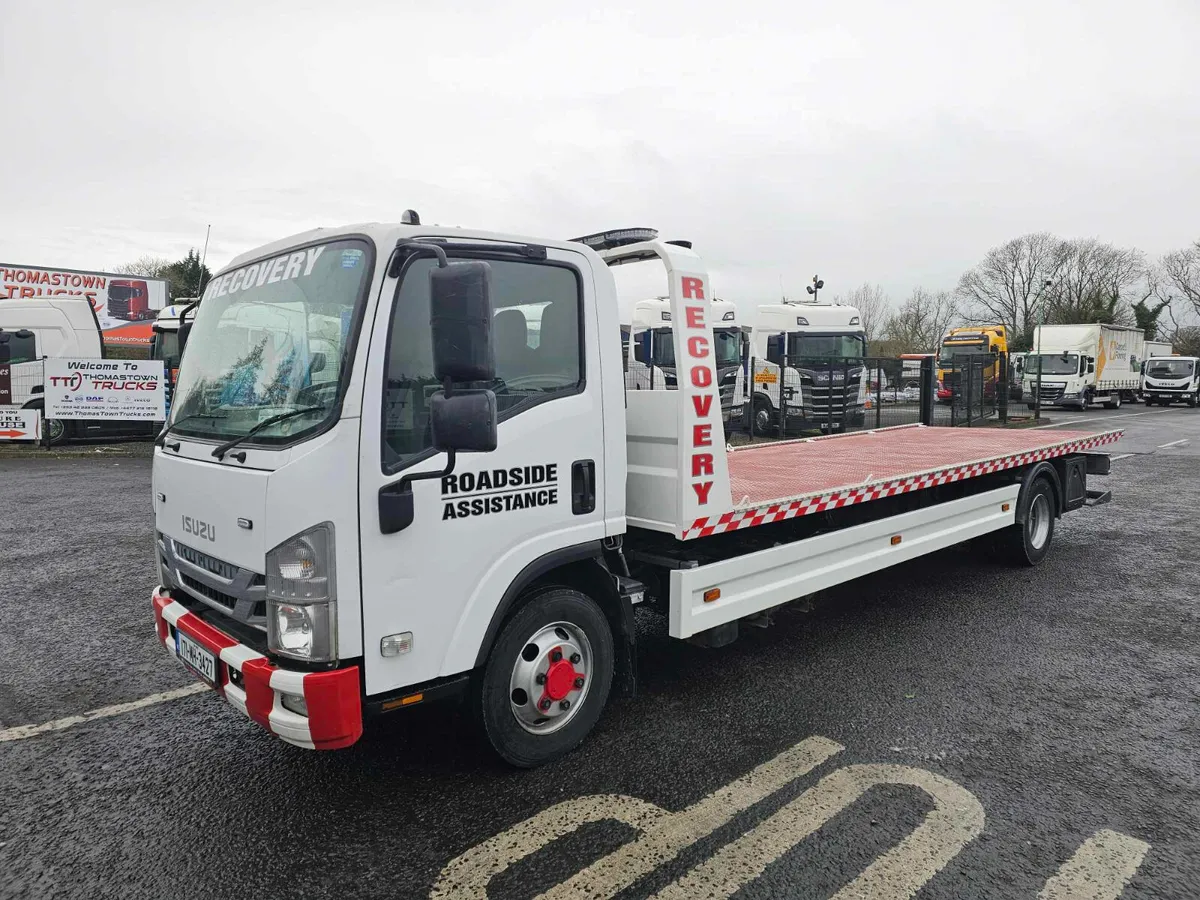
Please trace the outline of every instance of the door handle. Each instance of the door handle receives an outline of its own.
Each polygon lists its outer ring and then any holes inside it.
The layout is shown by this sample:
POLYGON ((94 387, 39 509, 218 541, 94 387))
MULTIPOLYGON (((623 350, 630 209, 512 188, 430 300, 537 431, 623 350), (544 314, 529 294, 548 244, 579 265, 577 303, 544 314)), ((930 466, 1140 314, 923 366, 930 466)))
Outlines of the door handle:
POLYGON ((596 506, 595 485, 595 464, 593 460, 582 460, 572 463, 572 512, 576 515, 586 514, 594 511, 596 506))

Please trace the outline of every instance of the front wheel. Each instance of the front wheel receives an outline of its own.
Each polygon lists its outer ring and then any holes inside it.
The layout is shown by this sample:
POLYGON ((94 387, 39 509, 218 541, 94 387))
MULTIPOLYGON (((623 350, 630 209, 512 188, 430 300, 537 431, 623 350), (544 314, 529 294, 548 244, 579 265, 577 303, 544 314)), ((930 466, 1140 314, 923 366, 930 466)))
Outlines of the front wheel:
POLYGON ((615 655, 613 637, 607 618, 597 604, 583 593, 566 587, 546 587, 533 592, 499 634, 485 664, 475 700, 475 709, 489 743, 504 760, 520 768, 532 768, 559 758, 580 744, 598 721, 607 700, 613 676, 615 655))
POLYGON ((1002 557, 1016 565, 1032 567, 1038 565, 1048 554, 1054 533, 1056 500, 1053 487, 1045 477, 1039 477, 1030 485, 1018 508, 1018 518, 1024 518, 998 533, 998 548, 1002 557))
POLYGON ((1200 393, 1198 393, 1190 396, 1187 401, 1189 408, 1196 408, 1200 403, 1200 393))

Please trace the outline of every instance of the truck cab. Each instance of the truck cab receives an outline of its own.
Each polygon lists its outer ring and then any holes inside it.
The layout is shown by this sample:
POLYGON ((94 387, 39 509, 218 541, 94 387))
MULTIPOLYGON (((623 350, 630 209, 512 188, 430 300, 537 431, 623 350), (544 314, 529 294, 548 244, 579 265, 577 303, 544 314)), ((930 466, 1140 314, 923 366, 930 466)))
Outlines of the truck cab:
MULTIPOLYGON (((671 302, 668 296, 639 301, 633 308, 631 324, 622 327, 622 333, 628 342, 626 353, 626 387, 630 390, 648 390, 657 387, 675 388, 678 382, 671 317, 671 302)), ((738 401, 738 388, 743 355, 743 331, 738 323, 737 308, 733 302, 716 298, 711 301, 714 339, 714 351, 723 421, 727 427, 742 412, 738 401)))
POLYGON ((978 366, 978 370, 971 373, 971 378, 982 377, 982 396, 989 399, 995 396, 1001 369, 1000 357, 1008 355, 1007 329, 1003 324, 965 327, 951 329, 943 339, 938 356, 937 387, 937 399, 941 402, 951 402, 965 387, 964 365, 978 366))
POLYGON ((1147 406, 1159 405, 1167 406, 1175 402, 1184 402, 1194 409, 1200 402, 1200 357, 1170 356, 1152 356, 1144 361, 1142 368, 1142 384, 1141 391, 1144 402, 1147 406))
POLYGON ((114 318, 130 321, 141 321, 155 318, 157 314, 151 308, 148 282, 140 279, 116 278, 108 280, 108 315, 114 318))
POLYGON ((784 430, 820 429, 831 433, 863 426, 868 392, 868 372, 865 360, 867 348, 860 310, 848 305, 786 302, 758 306, 751 342, 754 361, 750 392, 756 433, 777 429, 785 419, 784 430))
MULTIPOLYGON (((0 300, 0 364, 10 363, 11 396, 7 403, 29 409, 43 409, 43 361, 46 357, 69 358, 103 358, 105 354, 98 317, 90 301, 84 297, 63 295, 0 300)), ((52 418, 46 421, 45 432, 50 443, 57 444, 67 439, 80 424, 52 418)))

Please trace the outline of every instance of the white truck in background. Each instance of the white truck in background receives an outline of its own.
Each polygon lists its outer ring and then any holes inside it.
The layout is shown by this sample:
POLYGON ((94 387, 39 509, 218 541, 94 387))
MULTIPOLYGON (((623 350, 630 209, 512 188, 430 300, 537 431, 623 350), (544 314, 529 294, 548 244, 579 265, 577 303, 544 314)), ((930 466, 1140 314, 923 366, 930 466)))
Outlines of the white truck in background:
POLYGON ((1072 406, 1084 409, 1100 402, 1108 409, 1118 409, 1123 402, 1138 402, 1141 385, 1141 364, 1146 355, 1144 332, 1137 328, 1104 324, 1079 324, 1075 325, 1045 325, 1035 328, 1032 346, 1023 363, 1024 378, 1023 391, 1028 407, 1033 410, 1037 396, 1040 368, 1040 406, 1072 406))
POLYGON ((1145 340, 1143 351, 1143 358, 1148 359, 1155 357, 1170 357, 1174 355, 1174 350, 1173 346, 1170 342, 1145 340))
POLYGON ((759 305, 751 337, 753 368, 750 389, 755 433, 764 434, 780 429, 782 407, 786 407, 786 431, 818 429, 832 433, 862 427, 870 388, 866 357, 866 338, 859 309, 847 305, 806 302, 786 302, 759 305))
MULTIPOLYGON (((626 385, 629 390, 671 389, 677 387, 677 372, 671 316, 671 302, 669 296, 638 301, 634 306, 630 326, 621 328, 628 342, 626 357, 626 385)), ((743 411, 737 401, 743 354, 743 331, 737 320, 737 306, 729 301, 714 298, 710 303, 713 318, 714 352, 723 423, 727 428, 741 417, 743 411)), ((600 254, 603 259, 607 251, 600 254)))
MULTIPOLYGON (((1 402, 26 409, 44 410, 44 384, 43 361, 46 357, 67 358, 104 358, 104 348, 99 321, 93 305, 85 297, 64 295, 0 299, 0 364, 9 367, 7 398, 1 402)), ((65 441, 76 428, 82 428, 86 423, 50 419, 45 422, 45 436, 51 445, 65 441)))
POLYGON ((1147 406, 1159 405, 1167 406, 1174 402, 1186 402, 1189 407, 1195 408, 1200 402, 1200 358, 1169 355, 1154 355, 1145 360, 1142 379, 1142 397, 1147 406))

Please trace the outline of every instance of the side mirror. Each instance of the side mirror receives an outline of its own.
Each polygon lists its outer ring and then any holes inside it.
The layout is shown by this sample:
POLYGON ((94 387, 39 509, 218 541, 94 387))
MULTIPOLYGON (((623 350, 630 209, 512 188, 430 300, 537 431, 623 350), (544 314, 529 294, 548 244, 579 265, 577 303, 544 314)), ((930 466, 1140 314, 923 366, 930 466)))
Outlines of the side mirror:
POLYGON ((1146 365, 1144 361, 1140 365, 1140 374, 1143 375, 1145 374, 1146 365))
POLYGON ((315 374, 323 371, 326 367, 326 353, 318 351, 311 354, 311 358, 309 368, 309 374, 315 374))
POLYGON ((455 393, 448 397, 441 390, 430 396, 430 423, 434 449, 443 452, 493 452, 497 446, 497 406, 495 394, 490 390, 473 390, 455 393))
POLYGON ((1088 356, 1087 361, 1087 373, 1091 374, 1095 372, 1095 359, 1088 356))
POLYGON ((492 335, 493 309, 491 295, 491 266, 483 261, 466 261, 430 269, 431 328, 433 347, 434 376, 440 381, 447 379, 456 382, 492 381, 495 377, 495 362, 492 335))

